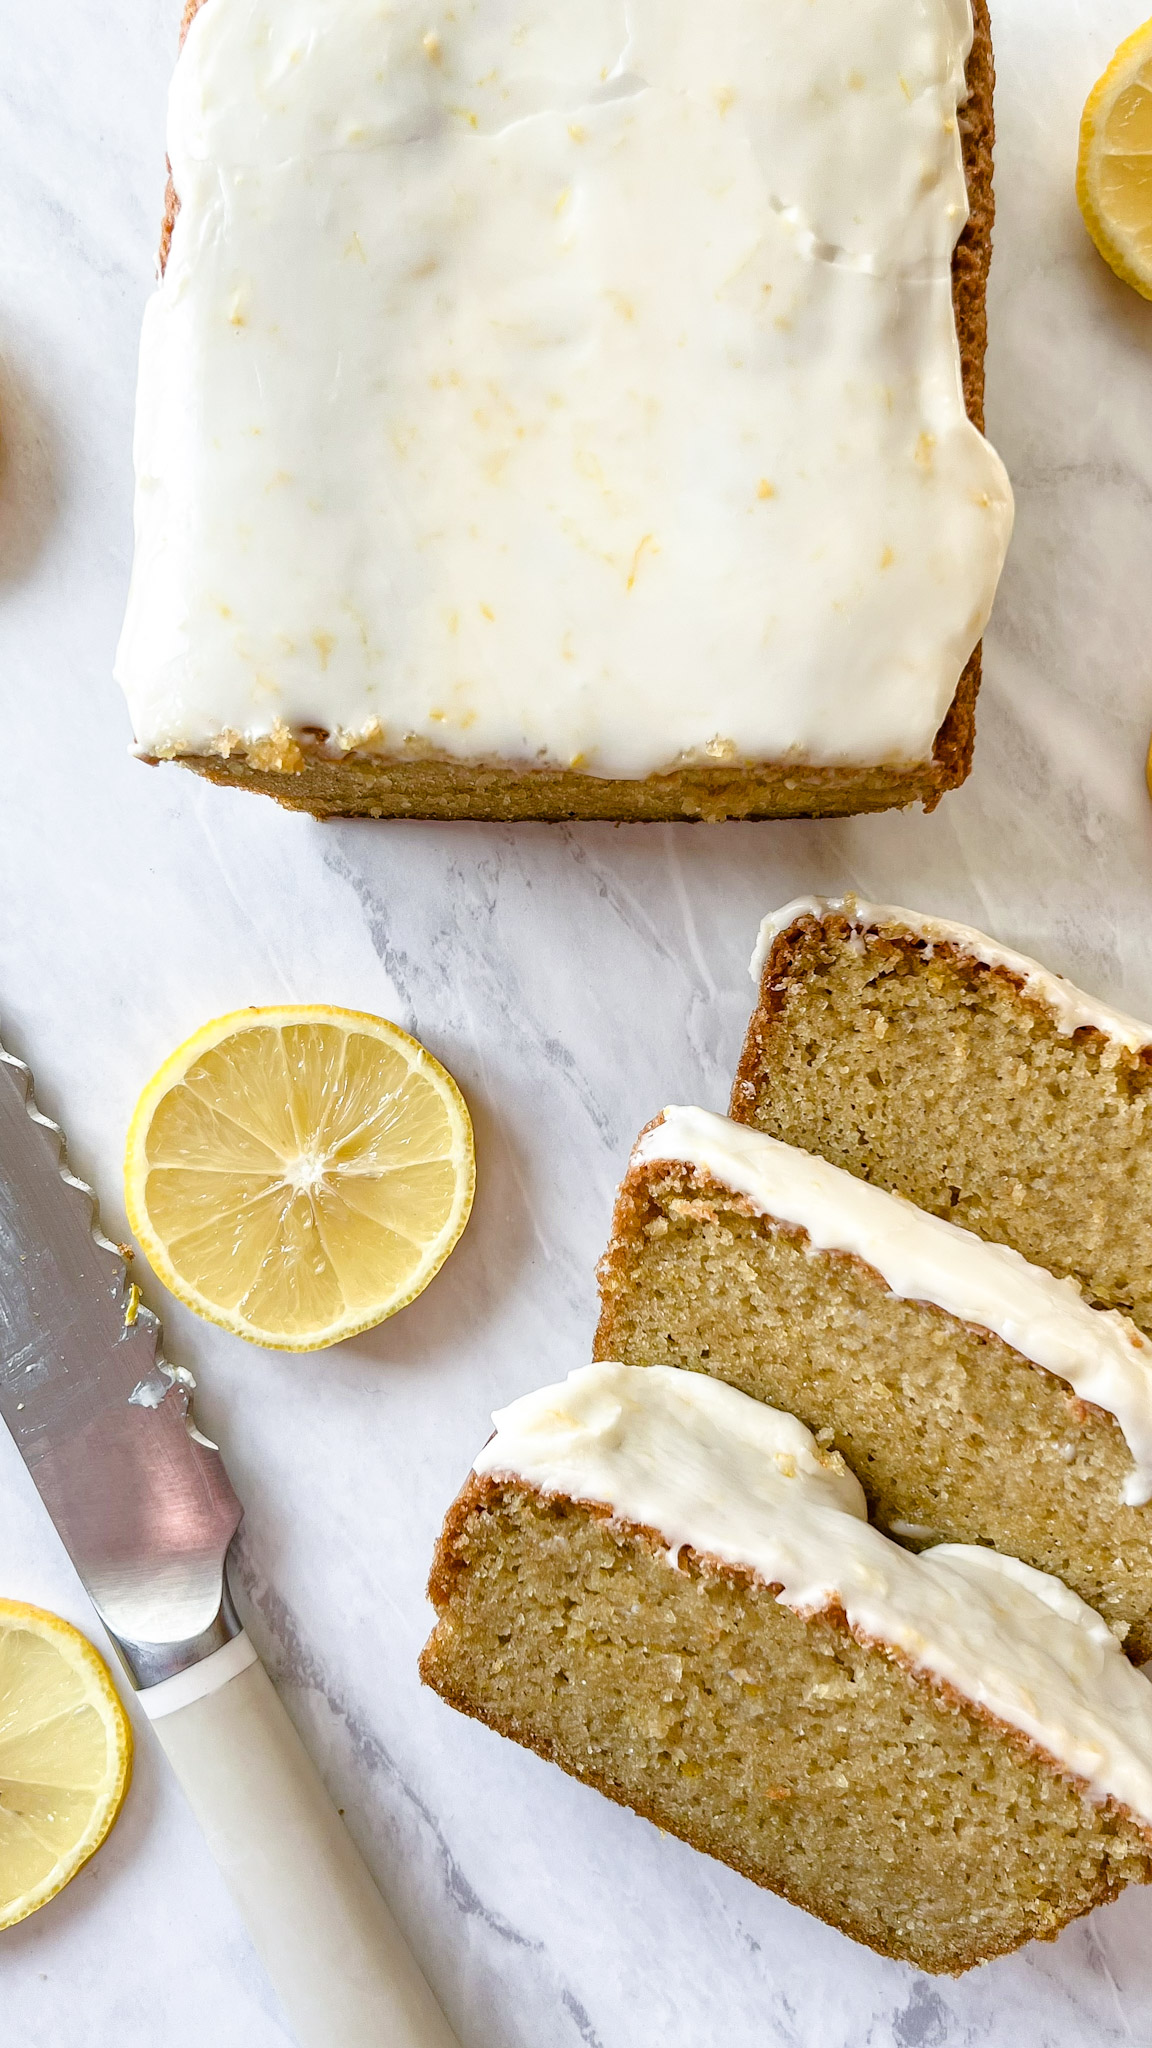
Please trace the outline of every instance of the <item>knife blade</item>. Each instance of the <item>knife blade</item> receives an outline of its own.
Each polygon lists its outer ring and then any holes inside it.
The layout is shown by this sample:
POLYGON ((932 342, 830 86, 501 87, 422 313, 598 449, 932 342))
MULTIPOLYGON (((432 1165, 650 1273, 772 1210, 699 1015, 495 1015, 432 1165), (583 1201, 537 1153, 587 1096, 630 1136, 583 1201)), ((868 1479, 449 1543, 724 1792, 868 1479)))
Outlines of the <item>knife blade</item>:
POLYGON ((99 1232, 94 1195, 67 1167, 62 1133, 36 1106, 29 1069, 0 1046, 0 1412, 96 1608, 138 1686, 149 1686, 194 1663, 240 1632, 227 1590, 224 1558, 243 1513, 217 1449, 195 1427, 190 1407, 191 1375, 168 1366, 160 1349, 160 1321, 143 1303, 120 1250, 99 1232))
POLYGON ((457 2043, 236 1616, 228 1588, 226 1555, 243 1514, 217 1448, 196 1428, 190 1403, 194 1380, 162 1357, 160 1325, 129 1276, 123 1252, 100 1232, 95 1196, 69 1169, 62 1131, 38 1109, 29 1068, 0 1046, 0 1413, 170 1759, 304 2048, 457 2048, 457 2043))

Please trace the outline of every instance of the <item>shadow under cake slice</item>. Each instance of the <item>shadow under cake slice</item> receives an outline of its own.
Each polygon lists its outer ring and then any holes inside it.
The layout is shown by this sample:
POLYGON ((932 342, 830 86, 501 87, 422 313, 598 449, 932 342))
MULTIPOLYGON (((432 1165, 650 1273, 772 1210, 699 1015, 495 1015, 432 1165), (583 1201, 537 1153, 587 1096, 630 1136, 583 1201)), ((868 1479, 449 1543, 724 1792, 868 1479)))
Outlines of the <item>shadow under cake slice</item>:
POLYGON ((759 990, 730 1104, 732 1117, 809 1151, 1081 1283, 1092 1302, 1123 1311, 1152 1332, 1152 1027, 1113 1010, 1031 959, 964 925, 850 897, 798 899, 765 920, 751 970, 759 990))
POLYGON ((1055 1580, 987 1551, 958 1546, 916 1557, 870 1527, 853 1477, 793 1419, 699 1375, 602 1363, 509 1407, 447 1518, 429 1583, 439 1620, 421 1658, 421 1676, 449 1702, 874 1949, 931 1971, 959 1971, 1061 1927, 1152 1871, 1152 1692, 1097 1616, 1055 1580))
POLYGON ((611 1243, 599 1267, 602 1309, 593 1355, 640 1366, 662 1363, 706 1373, 796 1415, 840 1450, 862 1482, 876 1524, 915 1547, 942 1540, 987 1544, 1061 1578, 1107 1618, 1136 1662, 1152 1656, 1152 1433, 1152 1343, 1125 1318, 1089 1307, 1072 1284, 767 1135, 696 1108, 670 1109, 641 1136, 617 1199, 611 1243))

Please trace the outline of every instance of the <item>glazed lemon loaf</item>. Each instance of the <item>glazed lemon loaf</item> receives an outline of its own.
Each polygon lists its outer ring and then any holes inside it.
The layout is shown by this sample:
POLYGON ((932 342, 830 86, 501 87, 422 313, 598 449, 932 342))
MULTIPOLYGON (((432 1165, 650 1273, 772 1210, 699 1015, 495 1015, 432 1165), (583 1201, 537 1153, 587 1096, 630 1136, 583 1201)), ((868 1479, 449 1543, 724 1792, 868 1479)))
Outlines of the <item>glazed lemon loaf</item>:
POLYGON ((857 899, 832 900, 802 898, 765 920, 752 966, 759 993, 732 1096, 731 1115, 807 1150, 1081 1283, 1092 1302, 1123 1311, 1152 1332, 1152 1027, 1115 1011, 1032 960, 963 925, 857 899))
POLYGON ((170 198, 161 282, 144 318, 136 433, 136 556, 118 667, 140 751, 320 814, 645 819, 842 812, 937 799, 968 772, 979 653, 1011 523, 1011 491, 980 429, 991 215, 992 57, 984 1, 845 0, 739 0, 704 16, 686 0, 430 8, 422 0, 190 0, 169 111, 170 198))
POLYGON ((837 1455, 821 1450, 801 1423, 700 1374, 600 1363, 507 1408, 446 1521, 429 1583, 439 1620, 422 1657, 422 1676, 448 1701, 875 1949, 932 1971, 957 1971, 1056 1931, 1071 1918, 1152 1875, 1152 1691, 1097 1615, 1055 1579, 984 1549, 949 1545, 916 1557, 869 1526, 860 1489, 837 1455))
POLYGON ((641 1367, 655 1361, 710 1374, 797 1416, 839 1450, 862 1482, 873 1521, 914 1548, 943 1540, 986 1544, 1057 1575, 1104 1615, 1136 1662, 1152 1656, 1152 1345, 1127 1317, 1089 1307, 1076 1286, 789 1145, 698 1108, 671 1108, 641 1136, 617 1198, 611 1243, 600 1265, 602 1309, 594 1355, 641 1367))

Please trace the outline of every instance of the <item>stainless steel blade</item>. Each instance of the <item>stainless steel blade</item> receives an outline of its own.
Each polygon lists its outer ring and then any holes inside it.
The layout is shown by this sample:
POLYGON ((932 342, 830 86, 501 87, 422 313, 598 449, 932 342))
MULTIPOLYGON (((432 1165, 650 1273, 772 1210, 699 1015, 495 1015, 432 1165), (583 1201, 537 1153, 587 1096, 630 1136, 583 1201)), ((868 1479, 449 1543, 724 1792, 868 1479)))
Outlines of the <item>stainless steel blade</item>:
POLYGON ((149 1685, 187 1666, 237 1632, 225 1579, 225 1555, 242 1513, 216 1448, 195 1430, 190 1408, 191 1377, 168 1366, 160 1355, 160 1322, 142 1303, 119 1250, 99 1232, 94 1195, 68 1171, 62 1132, 36 1108, 29 1070, 0 1046, 0 1412, 104 1623, 119 1643, 135 1683, 149 1685))

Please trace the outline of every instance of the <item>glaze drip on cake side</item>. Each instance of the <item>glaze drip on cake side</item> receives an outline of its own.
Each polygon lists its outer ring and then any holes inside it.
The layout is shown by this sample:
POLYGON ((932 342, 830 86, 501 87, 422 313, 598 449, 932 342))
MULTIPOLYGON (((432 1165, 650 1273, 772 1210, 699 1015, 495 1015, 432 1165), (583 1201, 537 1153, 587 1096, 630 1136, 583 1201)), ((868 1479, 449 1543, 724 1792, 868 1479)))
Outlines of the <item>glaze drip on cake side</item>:
POLYGON ((294 734, 322 731, 331 750, 541 764, 633 778, 688 762, 923 763, 988 615, 1011 523, 1004 468, 964 413, 949 264, 967 212, 957 115, 972 30, 968 0, 734 0, 719 13, 655 0, 475 1, 447 12, 401 0, 208 0, 192 23, 172 87, 168 146, 180 208, 165 274, 144 318, 137 425, 136 565, 117 667, 145 754, 244 751, 262 765, 290 765, 294 734))
POLYGON ((835 1166, 756 1129, 696 1107, 669 1107, 633 1149, 631 1166, 680 1161, 747 1199, 757 1212, 803 1229, 816 1250, 849 1253, 868 1263, 899 1298, 931 1303, 958 1319, 991 1332, 1033 1363, 1067 1382, 1078 1397, 1114 1415, 1135 1462, 1122 1493, 1126 1505, 1140 1506, 1152 1499, 1152 1343, 1123 1313, 1090 1307, 1074 1279, 1060 1279, 1007 1246, 989 1242, 835 1166))
POLYGON ((834 1454, 822 1453, 803 1424, 718 1381, 672 1368, 601 1363, 576 1370, 564 1382, 527 1395, 494 1415, 496 1433, 474 1463, 477 1475, 521 1479, 537 1490, 607 1507, 618 1519, 657 1531, 675 1566, 682 1546, 753 1571, 794 1611, 811 1614, 838 1604, 857 1634, 890 1647, 1035 1743, 1066 1771, 1085 1781, 1093 1799, 1115 1798, 1152 1829, 1152 1686, 1128 1661, 1102 1619, 1056 1578, 982 1547, 948 1544, 913 1556, 868 1524, 861 1488, 834 1454))
POLYGON ((1132 1052, 1152 1046, 1152 1027, 1103 1003, 1029 956, 1006 947, 972 927, 892 905, 877 905, 850 893, 840 898, 800 896, 763 919, 748 970, 758 987, 776 938, 804 916, 822 921, 831 914, 843 918, 861 935, 871 929, 901 931, 931 945, 947 945, 989 967, 1001 968, 1021 981, 1024 993, 1047 1006, 1058 1032, 1069 1037, 1081 1028, 1090 1027, 1132 1052))

